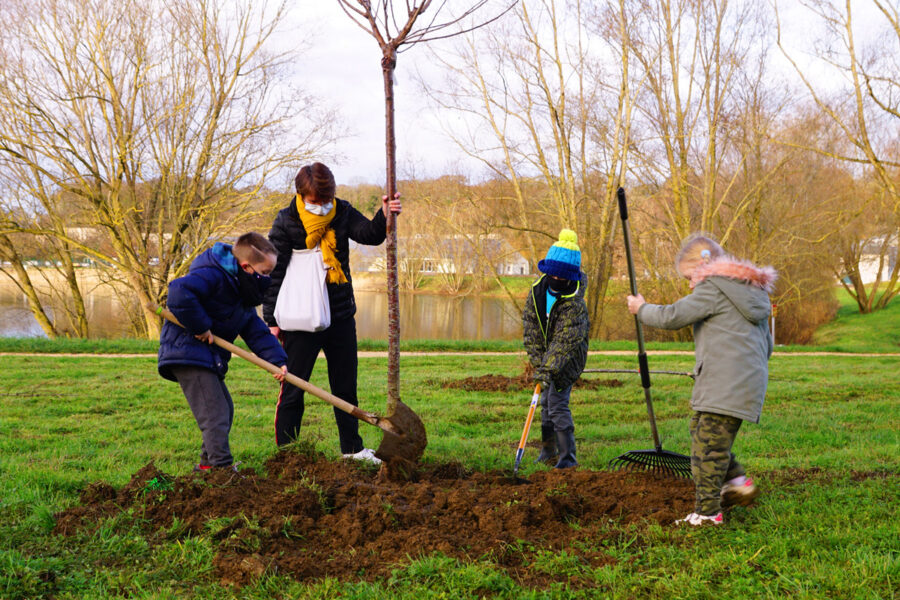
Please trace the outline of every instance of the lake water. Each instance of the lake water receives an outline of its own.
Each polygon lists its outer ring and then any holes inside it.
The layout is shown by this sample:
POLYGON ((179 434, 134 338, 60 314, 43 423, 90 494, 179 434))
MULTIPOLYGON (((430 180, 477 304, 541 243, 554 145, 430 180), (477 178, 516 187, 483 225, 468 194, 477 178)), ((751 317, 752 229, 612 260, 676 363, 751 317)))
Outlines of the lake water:
MULTIPOLYGON (((439 339, 472 340, 498 339, 507 340, 522 339, 521 315, 507 299, 469 296, 455 297, 440 295, 408 294, 401 293, 401 339, 439 339)), ((0 287, 0 337, 46 337, 29 309, 24 295, 8 285, 0 287)), ((128 335, 128 324, 121 305, 114 297, 92 294, 87 297, 88 319, 93 337, 116 338, 128 335)), ((387 297, 384 292, 356 291, 358 311, 356 317, 359 338, 387 340, 387 297)))

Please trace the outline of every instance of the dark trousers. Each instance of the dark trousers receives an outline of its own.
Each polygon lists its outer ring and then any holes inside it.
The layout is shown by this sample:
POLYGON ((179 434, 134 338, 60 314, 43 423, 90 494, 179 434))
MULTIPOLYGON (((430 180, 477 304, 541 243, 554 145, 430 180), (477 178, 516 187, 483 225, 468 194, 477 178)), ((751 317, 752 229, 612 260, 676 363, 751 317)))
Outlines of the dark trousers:
MULTIPOLYGON (((329 384, 331 393, 357 407, 357 372, 358 364, 356 326, 354 317, 331 323, 330 327, 320 332, 282 331, 282 342, 288 358, 287 365, 289 372, 308 381, 312 373, 319 352, 323 351, 327 361, 329 384)), ((276 432, 276 442, 279 446, 298 440, 304 409, 304 391, 286 382, 282 384, 276 412, 275 428, 276 432)), ((363 442, 358 432, 358 419, 334 407, 342 454, 356 453, 363 449, 363 442)))
POLYGON ((742 423, 741 419, 725 415, 703 412, 694 412, 690 422, 691 444, 691 463, 696 495, 695 512, 702 515, 713 515, 721 511, 721 489, 724 482, 745 474, 743 466, 739 464, 731 450, 736 436, 742 423))
POLYGON ((229 436, 234 414, 233 401, 223 380, 215 373, 207 369, 190 366, 172 366, 171 371, 181 387, 200 430, 202 437, 200 465, 221 466, 231 465, 233 461, 229 445, 229 436))
POLYGON ((563 390, 557 390, 556 386, 551 382, 548 388, 542 390, 540 401, 541 405, 541 420, 542 428, 546 427, 551 428, 558 432, 574 430, 574 424, 569 404, 572 385, 563 390))

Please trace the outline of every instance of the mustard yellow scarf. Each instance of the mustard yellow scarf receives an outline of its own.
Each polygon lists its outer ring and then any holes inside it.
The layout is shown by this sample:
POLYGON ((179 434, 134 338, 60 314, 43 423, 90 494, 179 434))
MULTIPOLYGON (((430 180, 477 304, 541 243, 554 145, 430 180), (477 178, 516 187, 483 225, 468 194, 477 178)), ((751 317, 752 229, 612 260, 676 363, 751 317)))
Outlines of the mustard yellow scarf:
POLYGON ((324 263, 328 269, 327 276, 327 283, 347 283, 347 279, 336 256, 336 237, 334 229, 329 227, 336 213, 337 203, 335 199, 331 210, 328 214, 321 216, 310 213, 303 208, 304 204, 302 197, 297 193, 296 202, 298 214, 307 233, 306 242, 307 248, 311 249, 320 244, 324 263))

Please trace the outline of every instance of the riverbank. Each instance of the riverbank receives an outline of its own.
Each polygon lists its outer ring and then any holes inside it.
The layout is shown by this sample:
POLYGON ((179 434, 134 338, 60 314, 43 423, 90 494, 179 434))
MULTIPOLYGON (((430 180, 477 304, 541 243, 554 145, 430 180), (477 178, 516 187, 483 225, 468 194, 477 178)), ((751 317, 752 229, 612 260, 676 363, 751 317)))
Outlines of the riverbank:
MULTIPOLYGON (((151 340, 126 339, 104 340, 25 338, 0 338, 0 356, 36 356, 49 355, 73 357, 79 356, 133 358, 156 356, 158 349, 158 342, 151 340)), ((521 343, 501 340, 469 341, 441 340, 407 340, 401 342, 401 354, 421 357, 462 355, 473 356, 526 356, 521 343)), ((780 356, 900 357, 900 350, 861 346, 855 352, 826 345, 822 346, 777 346, 774 353, 780 356)), ((637 350, 634 341, 605 341, 591 340, 589 350, 589 356, 634 356, 637 350)), ((679 356, 694 355, 693 344, 689 342, 653 342, 646 345, 648 356, 679 356)), ((358 345, 360 358, 387 358, 387 341, 361 339, 358 345)), ((248 349, 242 340, 238 339, 236 345, 248 349)))
MULTIPOLYGON (((521 332, 521 315, 499 288, 490 293, 458 296, 436 293, 431 283, 413 293, 401 292, 401 352, 518 352, 522 351, 521 332)), ((31 314, 21 293, 10 289, 11 283, 0 284, 0 352, 155 354, 158 346, 157 341, 127 338, 128 319, 116 298, 95 293, 88 297, 91 339, 47 339, 31 314)), ((894 300, 887 308, 872 314, 859 314, 854 301, 841 289, 836 293, 841 305, 835 320, 821 327, 815 336, 813 344, 806 346, 778 346, 778 352, 880 354, 900 353, 900 302, 894 300)), ((385 283, 379 274, 363 273, 356 277, 358 313, 356 317, 360 351, 387 351, 387 299, 385 293, 376 290, 385 283)), ((606 311, 602 330, 590 344, 591 351, 635 351, 633 319, 625 310, 624 303, 611 301, 606 311)), ((689 351, 694 348, 691 342, 668 342, 653 340, 656 330, 648 328, 645 332, 648 349, 659 351, 689 351)), ((509 277, 525 292, 533 279, 528 277, 509 277)))

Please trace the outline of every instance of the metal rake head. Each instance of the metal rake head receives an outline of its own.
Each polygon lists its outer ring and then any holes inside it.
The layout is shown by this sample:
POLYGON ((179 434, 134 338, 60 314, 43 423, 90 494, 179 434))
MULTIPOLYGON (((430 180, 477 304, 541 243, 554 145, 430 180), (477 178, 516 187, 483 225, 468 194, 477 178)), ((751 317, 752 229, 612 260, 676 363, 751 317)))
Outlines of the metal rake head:
POLYGON ((635 450, 627 452, 611 460, 609 466, 616 470, 636 470, 647 471, 667 476, 691 478, 692 474, 690 457, 669 451, 649 449, 650 450, 635 450))

